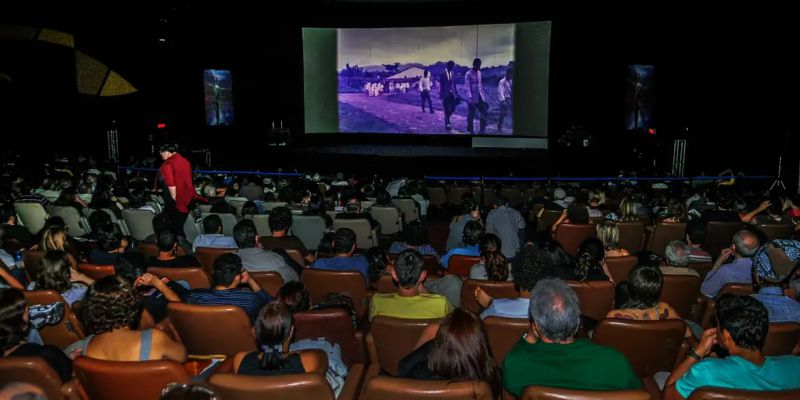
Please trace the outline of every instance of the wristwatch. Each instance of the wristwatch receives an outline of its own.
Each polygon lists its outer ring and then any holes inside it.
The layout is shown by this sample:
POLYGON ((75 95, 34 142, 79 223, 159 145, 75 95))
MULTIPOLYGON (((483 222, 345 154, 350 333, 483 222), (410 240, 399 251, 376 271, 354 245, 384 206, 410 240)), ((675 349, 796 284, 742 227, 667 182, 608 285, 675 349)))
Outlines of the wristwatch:
POLYGON ((696 353, 695 348, 693 345, 692 347, 690 347, 687 353, 687 356, 699 361, 703 359, 703 357, 696 353))

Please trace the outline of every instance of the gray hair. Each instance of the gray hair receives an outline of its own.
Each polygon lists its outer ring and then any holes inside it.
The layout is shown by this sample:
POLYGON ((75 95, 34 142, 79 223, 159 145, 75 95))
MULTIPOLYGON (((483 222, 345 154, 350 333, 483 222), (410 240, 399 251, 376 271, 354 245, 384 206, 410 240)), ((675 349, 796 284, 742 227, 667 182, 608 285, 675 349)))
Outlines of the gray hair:
POLYGON ((683 267, 688 266, 689 262, 689 254, 690 250, 688 244, 682 241, 678 240, 674 240, 669 242, 665 250, 665 255, 671 266, 683 267))
POLYGON ((538 328, 539 332, 543 337, 553 341, 563 341, 575 336, 579 328, 581 320, 580 304, 576 293, 563 280, 552 278, 539 280, 531 292, 530 316, 538 328))
POLYGON ((760 246, 759 238, 751 232, 746 230, 739 230, 733 237, 733 242, 736 252, 742 257, 752 257, 760 246))

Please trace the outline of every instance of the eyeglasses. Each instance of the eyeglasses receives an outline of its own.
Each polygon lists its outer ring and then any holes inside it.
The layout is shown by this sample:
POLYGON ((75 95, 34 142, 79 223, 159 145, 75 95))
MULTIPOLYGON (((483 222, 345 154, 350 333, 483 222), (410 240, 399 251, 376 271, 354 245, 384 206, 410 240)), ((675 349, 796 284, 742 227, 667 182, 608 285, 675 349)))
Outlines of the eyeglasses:
POLYGON ((171 394, 179 392, 188 393, 200 393, 208 395, 208 400, 220 400, 222 399, 220 395, 209 388, 205 386, 197 384, 192 384, 180 383, 174 382, 176 383, 171 383, 162 389, 161 398, 164 399, 171 394))

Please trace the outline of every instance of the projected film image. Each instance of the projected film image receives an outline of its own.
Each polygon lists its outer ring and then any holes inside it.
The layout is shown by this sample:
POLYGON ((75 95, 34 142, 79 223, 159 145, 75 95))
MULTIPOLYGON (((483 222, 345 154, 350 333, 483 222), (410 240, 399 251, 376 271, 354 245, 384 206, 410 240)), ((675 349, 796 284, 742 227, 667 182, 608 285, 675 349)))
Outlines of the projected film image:
POLYGON ((234 115, 232 85, 231 71, 227 70, 222 70, 208 69, 204 71, 204 91, 206 118, 206 124, 211 126, 230 125, 233 123, 234 115))
POLYGON ((514 24, 441 27, 358 29, 338 29, 337 63, 339 127, 340 132, 368 132, 387 133, 512 135, 514 126, 512 113, 514 60, 514 24))

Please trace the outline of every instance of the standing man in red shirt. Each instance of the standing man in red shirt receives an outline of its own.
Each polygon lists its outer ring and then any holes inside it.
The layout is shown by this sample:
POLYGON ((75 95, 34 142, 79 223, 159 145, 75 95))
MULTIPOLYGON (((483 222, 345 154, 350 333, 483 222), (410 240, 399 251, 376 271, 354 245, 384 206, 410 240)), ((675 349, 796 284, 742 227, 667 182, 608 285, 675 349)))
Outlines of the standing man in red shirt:
POLYGON ((183 228, 189 212, 188 207, 192 199, 207 200, 197 194, 193 185, 192 178, 191 164, 187 159, 177 153, 178 147, 176 143, 166 143, 160 147, 159 152, 164 161, 159 170, 158 182, 161 187, 165 205, 165 213, 169 216, 172 223, 172 230, 176 235, 185 236, 183 228))

